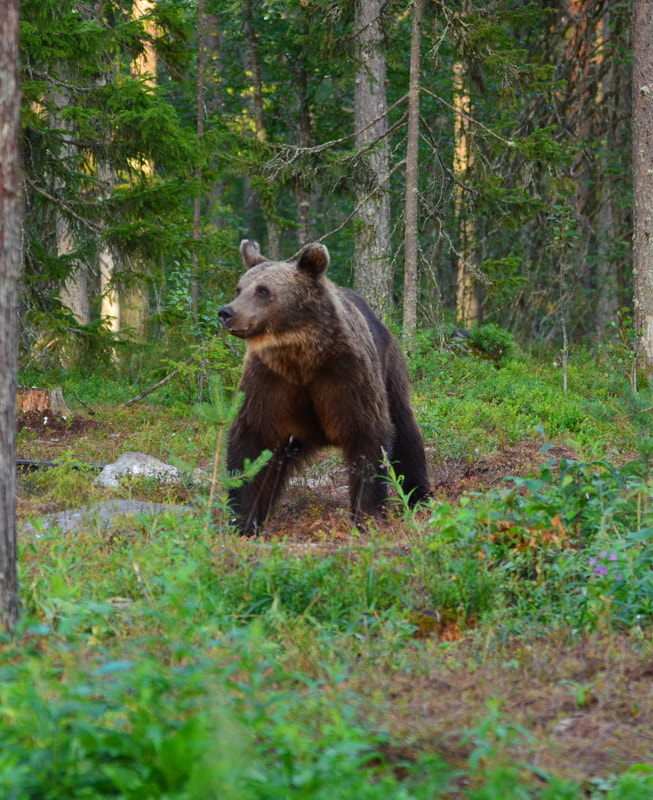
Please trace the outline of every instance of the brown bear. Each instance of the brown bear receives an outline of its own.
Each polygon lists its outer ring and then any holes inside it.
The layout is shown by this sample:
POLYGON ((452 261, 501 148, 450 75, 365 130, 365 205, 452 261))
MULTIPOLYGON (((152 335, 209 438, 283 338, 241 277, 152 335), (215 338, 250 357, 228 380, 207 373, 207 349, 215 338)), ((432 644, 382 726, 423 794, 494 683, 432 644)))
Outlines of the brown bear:
POLYGON ((320 244, 305 245, 296 262, 271 262, 260 253, 258 244, 244 239, 239 248, 247 271, 239 282, 234 301, 218 310, 223 328, 248 343, 240 389, 245 398, 230 432, 226 467, 231 473, 241 471, 246 459, 254 460, 266 449, 274 455, 252 481, 230 491, 229 501, 239 530, 247 536, 259 532, 283 487, 291 467, 317 450, 330 445, 341 449, 349 470, 351 507, 355 523, 360 526, 368 515, 384 517, 388 488, 387 461, 393 465, 411 505, 430 497, 423 440, 411 407, 410 387, 403 357, 397 342, 360 296, 331 282, 326 276, 329 259, 328 249, 320 244))

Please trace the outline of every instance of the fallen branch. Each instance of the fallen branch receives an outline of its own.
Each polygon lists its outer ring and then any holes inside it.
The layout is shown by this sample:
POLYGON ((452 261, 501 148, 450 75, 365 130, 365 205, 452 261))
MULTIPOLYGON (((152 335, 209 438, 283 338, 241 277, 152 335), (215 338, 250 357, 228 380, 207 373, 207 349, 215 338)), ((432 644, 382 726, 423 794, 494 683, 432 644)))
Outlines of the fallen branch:
MULTIPOLYGON (((15 464, 18 470, 32 472, 42 469, 52 469, 58 466, 61 466, 61 462, 41 460, 23 459, 15 459, 15 464)), ((101 470, 107 465, 103 463, 82 463, 73 465, 73 469, 94 469, 101 470)))
MULTIPOLYGON (((176 376, 179 372, 179 368, 175 368, 171 373, 152 386, 142 392, 133 398, 121 404, 124 407, 129 406, 143 399, 160 387, 164 385, 176 376)), ((184 365, 189 365, 196 359, 193 355, 184 362, 184 365)))

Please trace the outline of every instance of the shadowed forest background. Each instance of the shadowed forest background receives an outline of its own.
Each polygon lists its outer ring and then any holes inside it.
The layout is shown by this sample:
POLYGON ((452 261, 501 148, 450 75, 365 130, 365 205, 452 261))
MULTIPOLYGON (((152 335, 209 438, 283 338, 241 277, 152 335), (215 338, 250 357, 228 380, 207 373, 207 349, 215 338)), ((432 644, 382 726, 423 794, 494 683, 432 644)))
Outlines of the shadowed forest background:
MULTIPOLYGON (((401 3, 259 2, 92 4, 26 1, 21 6, 25 247, 21 324, 21 365, 35 367, 109 357, 113 339, 138 374, 218 333, 217 308, 231 297, 240 269, 236 246, 242 237, 257 239, 270 257, 290 257, 304 242, 322 239, 332 252, 332 279, 357 287, 380 312, 400 325, 404 309, 409 71, 413 7, 401 3)), ((417 278, 409 286, 419 331, 430 329, 437 340, 458 325, 497 324, 531 347, 596 342, 627 333, 632 309, 631 47, 629 3, 571 2, 561 3, 425 4, 421 32, 417 154, 415 248, 409 267, 417 278)))

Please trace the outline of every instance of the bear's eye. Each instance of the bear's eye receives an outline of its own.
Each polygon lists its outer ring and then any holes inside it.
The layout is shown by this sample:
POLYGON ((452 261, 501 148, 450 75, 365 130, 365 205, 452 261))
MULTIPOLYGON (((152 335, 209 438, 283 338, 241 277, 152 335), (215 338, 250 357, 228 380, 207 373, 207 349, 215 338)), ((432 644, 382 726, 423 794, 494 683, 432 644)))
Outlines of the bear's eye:
POLYGON ((235 296, 237 297, 239 296, 241 292, 241 288, 239 287, 237 287, 235 291, 235 296))
POLYGON ((265 286, 258 286, 256 290, 256 293, 259 297, 264 298, 268 298, 270 294, 270 293, 269 289, 265 286))

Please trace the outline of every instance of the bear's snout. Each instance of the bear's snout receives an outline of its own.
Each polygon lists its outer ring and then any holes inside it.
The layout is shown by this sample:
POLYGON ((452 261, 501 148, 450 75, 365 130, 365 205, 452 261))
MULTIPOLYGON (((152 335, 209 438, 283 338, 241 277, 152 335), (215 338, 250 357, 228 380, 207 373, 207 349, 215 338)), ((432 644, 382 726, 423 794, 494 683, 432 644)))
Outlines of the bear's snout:
POLYGON ((218 316, 223 327, 227 328, 228 324, 232 321, 234 316, 234 312, 231 306, 224 306, 218 310, 218 316))

